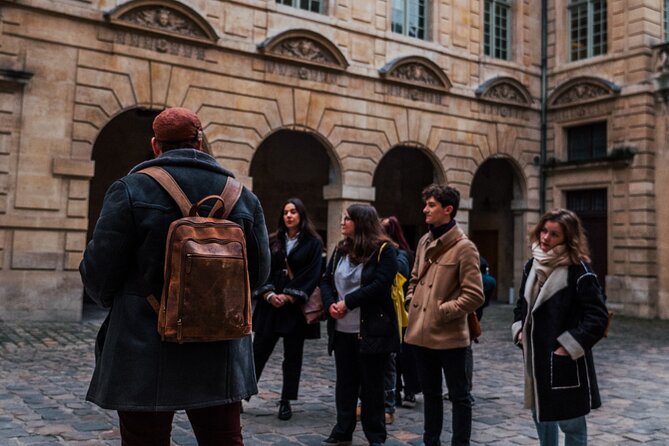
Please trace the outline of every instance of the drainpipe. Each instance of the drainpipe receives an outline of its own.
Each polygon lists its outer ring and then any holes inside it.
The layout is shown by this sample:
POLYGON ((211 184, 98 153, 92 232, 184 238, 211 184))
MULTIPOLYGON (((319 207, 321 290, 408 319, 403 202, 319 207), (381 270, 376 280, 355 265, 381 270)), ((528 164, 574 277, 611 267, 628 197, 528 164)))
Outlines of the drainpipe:
POLYGON ((540 104, 540 145, 539 168, 540 213, 542 216, 546 209, 546 176, 544 168, 547 156, 547 80, 548 76, 547 55, 547 32, 548 0, 541 0, 541 7, 541 81, 540 104))

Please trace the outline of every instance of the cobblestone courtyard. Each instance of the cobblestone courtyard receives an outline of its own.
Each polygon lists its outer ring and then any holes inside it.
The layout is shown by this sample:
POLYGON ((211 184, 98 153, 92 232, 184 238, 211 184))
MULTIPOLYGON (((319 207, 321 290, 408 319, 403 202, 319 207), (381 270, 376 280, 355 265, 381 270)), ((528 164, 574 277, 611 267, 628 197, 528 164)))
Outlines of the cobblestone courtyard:
MULTIPOLYGON (((100 409, 83 400, 93 366, 93 342, 103 314, 98 311, 87 311, 83 323, 28 323, 0 322, 0 446, 33 445, 120 445, 116 413, 100 409)), ((588 415, 590 445, 669 445, 669 322, 615 317, 610 336, 595 347, 595 358, 604 407, 588 415)), ((475 398, 472 445, 531 445, 537 442, 529 413, 522 409, 522 372, 520 351, 509 342, 512 306, 495 305, 487 309, 483 321, 484 333, 480 343, 474 346, 475 363, 474 392, 475 398)), ((286 423, 276 418, 278 396, 280 392, 280 346, 269 361, 259 386, 261 392, 246 405, 242 420, 246 444, 250 446, 319 445, 329 432, 334 421, 334 361, 327 353, 324 338, 306 343, 300 400, 293 404, 294 417, 286 423)), ((395 423, 389 427, 388 446, 419 445, 422 431, 422 401, 419 395, 416 409, 398 408, 395 423)), ((178 414, 174 426, 173 439, 174 445, 196 445, 184 414, 178 414)), ((443 440, 444 446, 450 442, 450 407, 446 401, 443 440)), ((354 445, 366 445, 359 428, 354 437, 354 445)))

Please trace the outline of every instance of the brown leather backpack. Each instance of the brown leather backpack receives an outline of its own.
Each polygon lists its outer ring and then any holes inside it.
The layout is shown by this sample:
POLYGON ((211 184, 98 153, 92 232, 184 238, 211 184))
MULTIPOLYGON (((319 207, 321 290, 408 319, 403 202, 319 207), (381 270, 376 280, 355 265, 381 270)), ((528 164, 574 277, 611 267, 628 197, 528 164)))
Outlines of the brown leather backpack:
POLYGON ((170 224, 166 243, 164 281, 160 304, 152 294, 147 298, 158 315, 158 331, 164 341, 181 343, 232 340, 251 334, 251 305, 245 236, 241 227, 227 218, 242 193, 242 185, 230 176, 222 193, 205 197, 195 204, 191 203, 171 175, 161 167, 149 167, 138 172, 150 176, 160 184, 179 206, 183 216, 170 224), (198 216, 199 207, 208 200, 217 200, 207 217, 198 216))

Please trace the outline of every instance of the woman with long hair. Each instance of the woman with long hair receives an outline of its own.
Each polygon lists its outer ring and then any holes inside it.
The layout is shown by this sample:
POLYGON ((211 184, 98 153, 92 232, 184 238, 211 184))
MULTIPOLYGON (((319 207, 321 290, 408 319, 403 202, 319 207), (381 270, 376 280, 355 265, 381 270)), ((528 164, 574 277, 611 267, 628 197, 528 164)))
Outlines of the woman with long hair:
POLYGON ((362 407, 361 419, 363 431, 370 445, 384 444, 387 436, 384 419, 384 366, 390 353, 396 351, 399 345, 397 319, 391 296, 391 287, 397 270, 396 251, 392 241, 384 232, 375 209, 370 205, 354 204, 346 209, 341 222, 342 239, 338 244, 329 261, 321 283, 323 302, 328 314, 328 351, 335 354, 336 376, 335 396, 336 400, 337 422, 323 445, 350 445, 356 422, 356 402, 359 394, 362 407))
POLYGON ((282 367, 283 377, 283 385, 278 415, 280 420, 289 420, 292 416, 291 400, 297 400, 302 365, 304 340, 320 338, 320 323, 307 324, 301 308, 319 283, 322 263, 322 241, 310 220, 305 206, 299 198, 290 198, 283 204, 277 225, 277 231, 270 236, 271 259, 271 271, 268 281, 253 293, 257 300, 253 316, 253 328, 255 333, 253 345, 256 375, 258 382, 263 370, 279 338, 283 338, 284 356, 282 367))
POLYGON ((588 244, 581 222, 576 214, 566 209, 554 209, 544 214, 529 234, 532 256, 525 266, 519 297, 514 312, 513 339, 523 350, 525 370, 525 407, 531 409, 541 446, 553 446, 558 444, 558 428, 564 432, 566 446, 587 445, 587 431, 585 415, 601 405, 591 349, 603 337, 608 319, 604 298, 596 276, 590 267, 588 244))
MULTIPOLYGON (((416 404, 415 394, 420 393, 420 389, 412 346, 402 341, 398 354, 392 356, 386 369, 385 386, 385 407, 386 413, 393 412, 396 405, 412 409, 416 404), (405 394, 402 399, 402 390, 405 394)), ((381 219, 384 230, 398 247, 397 261, 398 265, 398 272, 403 275, 406 280, 403 287, 404 295, 406 295, 415 257, 415 253, 410 247, 404 235, 401 224, 395 215, 381 219)), ((406 324, 402 329, 402 340, 406 328, 406 324)), ((386 419, 394 419, 386 415, 386 419)))

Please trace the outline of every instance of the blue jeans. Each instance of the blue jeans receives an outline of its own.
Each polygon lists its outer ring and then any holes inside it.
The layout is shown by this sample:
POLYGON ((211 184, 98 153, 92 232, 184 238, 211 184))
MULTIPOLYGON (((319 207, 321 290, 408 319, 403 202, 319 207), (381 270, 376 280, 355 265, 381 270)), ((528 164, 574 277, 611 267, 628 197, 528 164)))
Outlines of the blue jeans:
POLYGON ((466 370, 466 348, 439 350, 416 346, 414 351, 420 384, 423 392, 424 406, 424 430, 423 441, 426 446, 437 446, 441 445, 440 439, 443 423, 442 371, 446 382, 452 407, 452 446, 468 446, 470 442, 472 421, 472 410, 468 380, 466 370))
POLYGON ((540 422, 536 419, 536 413, 533 411, 533 417, 541 446, 558 446, 559 437, 558 436, 558 427, 565 435, 565 446, 587 446, 587 428, 585 416, 569 419, 556 421, 540 422))

